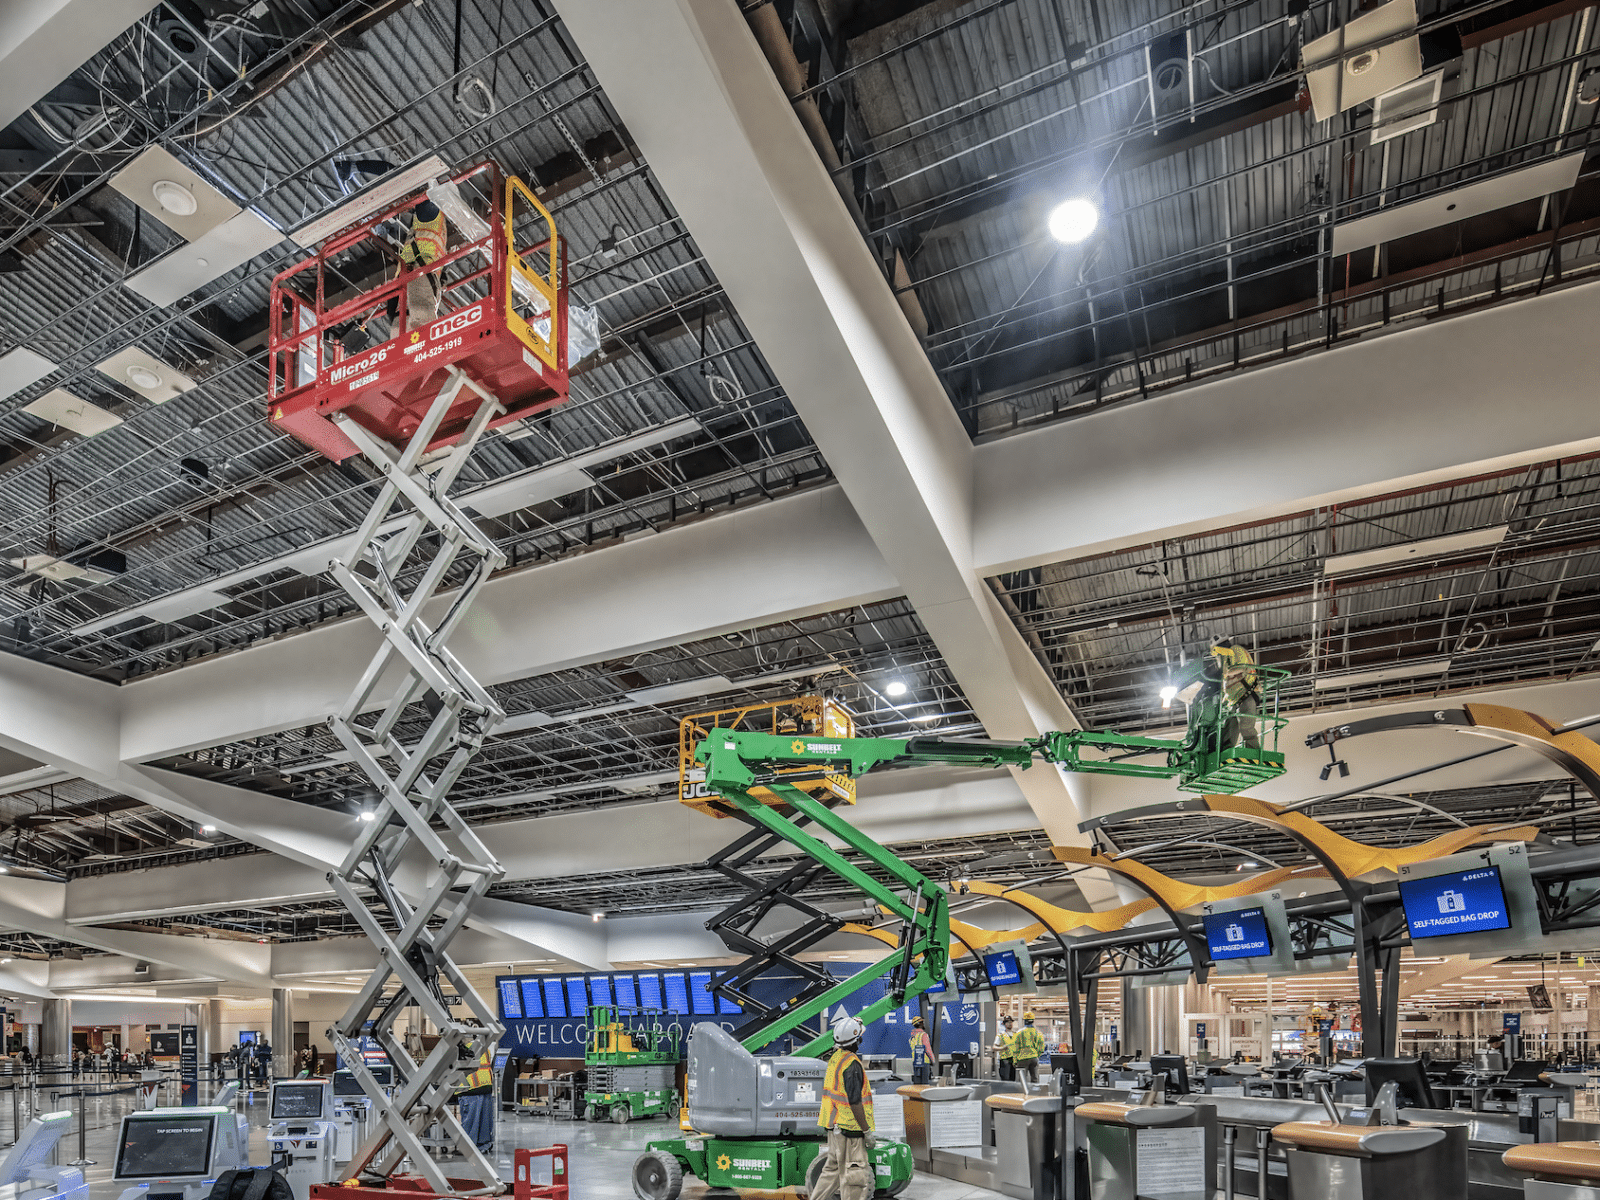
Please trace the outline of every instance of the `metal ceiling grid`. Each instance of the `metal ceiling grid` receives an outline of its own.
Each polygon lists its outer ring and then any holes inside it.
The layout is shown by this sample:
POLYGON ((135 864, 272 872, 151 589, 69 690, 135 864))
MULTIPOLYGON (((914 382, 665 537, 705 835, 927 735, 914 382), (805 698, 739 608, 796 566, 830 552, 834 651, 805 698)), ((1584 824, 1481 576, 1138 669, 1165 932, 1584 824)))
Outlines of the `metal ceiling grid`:
MULTIPOLYGON (((607 441, 693 415, 704 432, 642 457, 625 496, 602 485, 504 521, 501 542, 524 561, 662 524, 712 505, 762 497, 826 477, 828 470, 711 275, 555 20, 533 8, 467 0, 463 14, 462 77, 484 80, 467 90, 467 104, 495 110, 480 120, 451 100, 451 36, 431 7, 398 6, 354 43, 340 40, 206 137, 169 136, 168 145, 236 200, 288 228, 342 195, 332 162, 337 156, 406 158, 432 148, 460 163, 491 154, 561 191, 553 206, 570 243, 574 298, 598 309, 606 347, 573 381, 573 402, 521 439, 488 438, 464 487, 556 462, 607 441), (551 163, 576 168, 553 180, 551 163)), ((177 310, 155 310, 120 285, 128 264, 105 246, 58 234, 44 251, 24 259, 16 292, 0 298, 0 318, 13 340, 50 354, 64 369, 6 404, 0 427, 22 450, 0 474, 7 556, 108 546, 128 552, 129 570, 106 583, 47 584, 0 566, 0 608, 17 650, 116 678, 170 665, 337 614, 319 586, 294 573, 225 589, 230 605, 172 623, 145 620, 86 634, 77 628, 345 531, 365 507, 366 472, 332 466, 272 430, 263 419, 264 357, 253 340, 272 273, 300 255, 286 243, 207 287, 177 310), (135 341, 195 375, 200 387, 160 406, 129 399, 90 365, 135 341), (37 392, 62 384, 120 410, 127 422, 95 438, 47 438, 34 419, 15 412, 37 392), (236 349, 217 329, 247 334, 236 349)), ((108 70, 136 78, 162 55, 146 21, 77 74, 89 80, 108 70)), ((102 188, 92 195, 105 214, 135 222, 131 202, 102 188)), ((53 124, 69 127, 82 114, 42 104, 53 124)))
POLYGON ((1334 261, 1326 236, 1333 222, 1588 145, 1597 109, 1572 102, 1573 88, 1600 27, 1566 7, 1467 2, 1421 4, 1424 32, 1465 38, 1465 49, 1447 61, 1438 121, 1374 144, 1366 106, 1322 125, 1294 104, 1300 42, 1324 32, 1325 10, 1293 15, 1284 0, 1191 4, 1156 1, 1111 7, 974 1, 957 7, 921 10, 854 39, 835 83, 823 78, 808 91, 848 97, 868 139, 846 162, 883 261, 903 254, 914 295, 930 325, 924 345, 974 436, 993 435, 1359 335, 1408 318, 1462 310, 1570 280, 1600 265, 1591 217, 1595 188, 1586 174, 1565 213, 1578 226, 1524 246, 1564 213, 1524 204, 1472 222, 1466 243, 1446 244, 1449 230, 1334 261), (1103 215, 1100 232, 1082 247, 1060 248, 1044 233, 1048 212, 1064 195, 1096 193, 1103 215))
MULTIPOLYGON (((504 819, 599 808, 676 794, 679 720, 688 714, 799 695, 811 679, 851 708, 864 735, 902 736, 933 730, 954 735, 979 733, 981 726, 907 601, 895 600, 723 635, 609 662, 555 672, 491 689, 507 712, 513 732, 493 738, 458 783, 452 801, 474 820, 504 819), (684 698, 654 700, 649 689, 704 681, 705 691, 684 698), (883 689, 890 679, 902 680, 910 688, 904 697, 890 699, 883 689)), ((369 793, 364 776, 343 760, 337 743, 323 726, 310 726, 186 754, 157 764, 323 806, 360 808, 369 793)), ((426 721, 420 706, 407 719, 426 721)))
POLYGON ((1089 726, 1128 729, 1169 727, 1175 717, 1158 706, 1157 693, 1177 664, 1203 650, 1208 638, 1228 634, 1248 640, 1264 660, 1296 672, 1281 694, 1283 705, 1295 712, 1401 695, 1432 694, 1568 675, 1592 667, 1600 624, 1600 566, 1600 465, 1591 458, 1551 463, 1431 489, 1375 499, 1008 575, 992 581, 1065 695, 1089 726), (1504 538, 1450 552, 1427 552, 1428 539, 1505 526, 1504 538), (1417 560, 1403 551, 1357 571, 1328 565, 1339 556, 1422 543, 1417 560))

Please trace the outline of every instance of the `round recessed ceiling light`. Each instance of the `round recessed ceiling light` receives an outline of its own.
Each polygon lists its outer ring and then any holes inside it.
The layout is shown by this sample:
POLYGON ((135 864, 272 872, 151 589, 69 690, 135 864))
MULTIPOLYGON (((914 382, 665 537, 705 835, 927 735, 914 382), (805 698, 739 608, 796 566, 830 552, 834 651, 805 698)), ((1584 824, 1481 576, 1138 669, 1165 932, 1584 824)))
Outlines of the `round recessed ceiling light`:
POLYGON ((197 257, 195 260, 197 266, 204 268, 209 266, 209 260, 204 257, 197 257))
POLYGON ((171 180, 161 179, 152 184, 152 192, 157 202, 163 210, 177 216, 191 216, 197 211, 198 205, 197 199, 191 190, 182 184, 171 180))
POLYGON ((135 388, 147 390, 161 387, 162 380, 160 375, 146 366, 140 365, 134 365, 127 368, 125 373, 128 380, 135 388))
POLYGON ((1075 244, 1083 241, 1093 232, 1098 223, 1098 212, 1096 206, 1089 200, 1082 198, 1072 198, 1054 208, 1048 218, 1049 233, 1059 241, 1066 244, 1075 244))
POLYGON ((1373 69, 1378 64, 1379 52, 1376 48, 1358 53, 1347 60, 1347 69, 1350 75, 1355 76, 1363 75, 1373 69))

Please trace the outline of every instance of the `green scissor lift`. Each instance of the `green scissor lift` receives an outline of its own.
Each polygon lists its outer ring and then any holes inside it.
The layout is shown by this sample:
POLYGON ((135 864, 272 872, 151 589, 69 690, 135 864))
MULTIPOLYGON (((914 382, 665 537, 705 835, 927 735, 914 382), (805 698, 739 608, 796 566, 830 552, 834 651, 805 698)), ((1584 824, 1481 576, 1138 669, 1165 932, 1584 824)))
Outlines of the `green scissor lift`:
POLYGON ((586 1120, 596 1122, 608 1119, 622 1125, 634 1119, 675 1113, 677 1108, 676 1073, 682 1057, 681 1036, 670 1015, 662 1011, 593 1005, 588 1011, 588 1035, 585 1054, 587 1084, 584 1099, 586 1120))
MULTIPOLYGON (((946 890, 855 828, 834 807, 797 788, 795 774, 776 775, 777 768, 813 763, 820 772, 855 777, 888 765, 938 764, 1027 769, 1037 758, 1071 770, 1177 780, 1184 790, 1233 792, 1284 772, 1284 756, 1276 750, 1277 730, 1286 722, 1276 713, 1275 692, 1287 671, 1259 666, 1263 699, 1258 727, 1270 736, 1273 749, 1225 745, 1237 710, 1196 671, 1201 690, 1182 741, 1083 731, 1055 732, 1021 742, 941 739, 831 738, 713 728, 697 747, 694 757, 705 769, 705 791, 719 799, 722 810, 752 828, 709 864, 735 879, 740 867, 784 842, 842 880, 901 923, 900 946, 849 978, 835 981, 822 972, 802 995, 765 1011, 744 988, 777 963, 800 970, 799 953, 846 922, 796 901, 791 907, 814 915, 798 932, 756 939, 751 924, 718 931, 750 958, 718 975, 712 990, 731 994, 758 1017, 736 1035, 751 1054, 798 1033, 794 1055, 825 1057, 834 1043, 823 1019, 848 997, 890 974, 888 993, 856 1015, 865 1025, 880 1019, 945 978, 950 944, 946 890), (854 859, 823 838, 830 838, 860 855, 854 859), (1160 764, 1129 760, 1164 754, 1160 764)), ((686 1173, 715 1188, 758 1190, 809 1186, 824 1145, 820 1132, 774 1137, 703 1136, 692 1131, 695 1081, 691 1078, 683 1123, 688 1136, 651 1142, 634 1166, 633 1185, 638 1200, 677 1200, 686 1173)), ((898 1193, 910 1182, 914 1168, 909 1146, 879 1141, 871 1154, 879 1195, 898 1193)), ((751 892, 707 925, 764 904, 769 911, 783 885, 751 881, 751 892)), ((798 867, 789 875, 803 882, 808 877, 798 867)))

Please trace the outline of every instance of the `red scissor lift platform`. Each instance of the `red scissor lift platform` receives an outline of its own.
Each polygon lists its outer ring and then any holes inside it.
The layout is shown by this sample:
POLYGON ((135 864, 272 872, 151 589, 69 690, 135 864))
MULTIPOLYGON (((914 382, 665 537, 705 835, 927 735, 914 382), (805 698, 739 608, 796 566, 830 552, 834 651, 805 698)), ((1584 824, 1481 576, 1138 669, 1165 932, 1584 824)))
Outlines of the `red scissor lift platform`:
MULTIPOLYGON (((269 314, 270 422, 337 462, 359 453, 334 418, 339 413, 393 445, 408 441, 455 368, 504 407, 488 425, 489 429, 515 422, 564 402, 568 391, 566 252, 551 215, 521 180, 487 160, 409 195, 325 240, 315 254, 274 278, 269 314), (340 266, 370 259, 371 250, 398 263, 396 243, 379 228, 392 219, 408 225, 412 208, 428 198, 442 199, 453 246, 432 263, 406 267, 377 287, 340 299, 340 266), (408 325, 407 284, 430 274, 441 287, 438 316, 408 325), (369 320, 393 320, 388 338, 347 352, 344 334, 369 320), (383 316, 392 299, 397 309, 392 319, 383 316)), ((472 389, 463 389, 429 445, 429 450, 452 444, 464 431, 481 403, 472 389)))

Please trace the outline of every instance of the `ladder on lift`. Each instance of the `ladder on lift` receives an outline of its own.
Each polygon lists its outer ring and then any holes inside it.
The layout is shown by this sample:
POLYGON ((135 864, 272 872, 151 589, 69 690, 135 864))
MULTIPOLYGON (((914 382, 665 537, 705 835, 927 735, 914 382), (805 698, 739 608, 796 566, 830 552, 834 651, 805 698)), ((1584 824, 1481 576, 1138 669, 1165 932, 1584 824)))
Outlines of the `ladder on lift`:
POLYGON ((328 724, 379 794, 369 821, 328 881, 379 950, 376 969, 328 1036, 373 1103, 378 1121, 341 1178, 346 1181, 389 1180, 407 1159, 436 1194, 487 1195, 505 1191, 497 1172, 446 1108, 456 1085, 498 1041, 504 1029, 447 953, 473 906, 504 873, 498 861, 447 800, 449 791, 504 713, 444 645, 505 556, 446 495, 480 438, 503 407, 493 394, 455 367, 404 448, 397 450, 352 419, 334 418, 384 480, 347 556, 329 564, 330 573, 380 631, 383 640, 349 699, 328 724), (394 1029, 401 1012, 414 1004, 440 1032, 438 1043, 418 1061, 394 1029), (473 1179, 448 1178, 426 1150, 422 1137, 435 1124, 454 1143, 473 1179), (360 1050, 363 1036, 375 1038, 395 1070, 392 1101, 367 1065, 360 1050), (474 414, 449 449, 427 452, 447 417, 464 405, 474 414), (453 582, 459 588, 435 626, 428 624, 427 609, 441 588, 453 582), (429 865, 419 882, 403 889, 396 876, 408 855, 429 865), (446 1002, 445 983, 464 1002, 466 1013, 458 1016, 446 1002), (379 693, 399 672, 399 686, 387 700, 379 693), (420 723, 413 706, 420 703, 427 715, 420 723))

